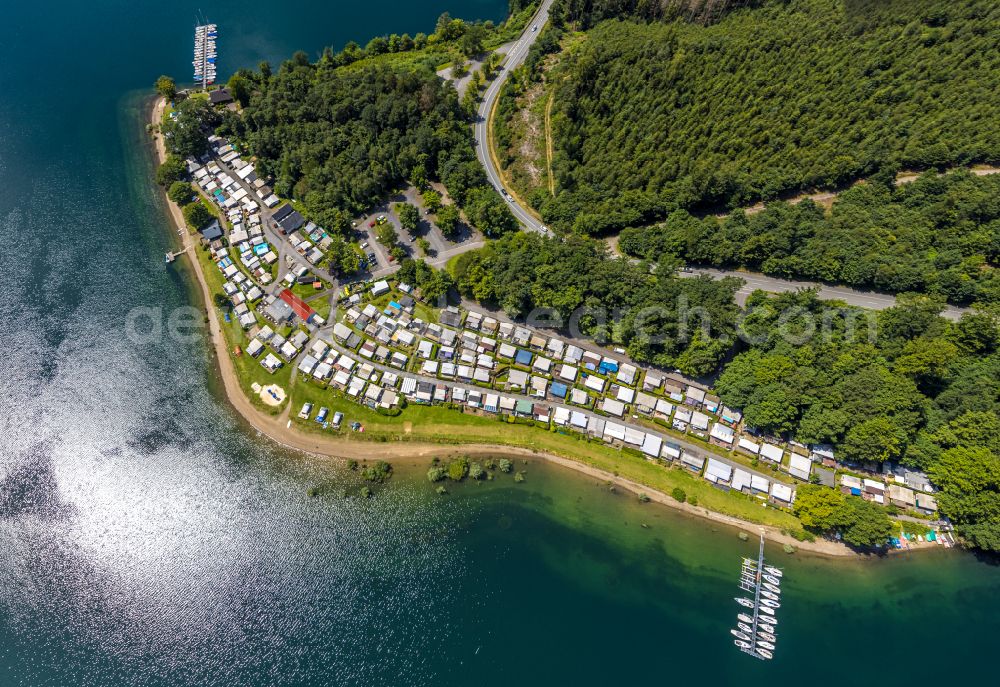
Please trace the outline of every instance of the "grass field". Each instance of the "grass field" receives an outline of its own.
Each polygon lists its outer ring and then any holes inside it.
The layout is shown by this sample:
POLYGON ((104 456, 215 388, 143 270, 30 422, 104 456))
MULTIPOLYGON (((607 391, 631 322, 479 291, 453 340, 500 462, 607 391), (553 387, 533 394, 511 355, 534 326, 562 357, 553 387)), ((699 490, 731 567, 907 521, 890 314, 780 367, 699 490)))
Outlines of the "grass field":
MULTIPOLYGON (((696 497, 700 506, 748 521, 796 531, 802 529, 798 519, 786 512, 761 506, 761 501, 741 494, 723 492, 683 469, 649 461, 637 455, 610 447, 599 441, 590 441, 524 424, 516 424, 438 406, 409 405, 398 416, 389 417, 354 402, 336 391, 323 389, 314 383, 298 380, 292 388, 291 399, 293 416, 306 401, 314 403, 314 415, 321 406, 344 413, 344 423, 340 432, 350 434, 352 438, 380 442, 420 441, 447 444, 482 443, 525 448, 560 455, 648 486, 667 495, 676 487, 683 489, 687 495, 696 497), (364 426, 364 432, 354 433, 348 427, 355 420, 364 426)), ((301 430, 311 433, 333 433, 334 429, 324 430, 312 420, 302 421, 294 419, 301 430)))

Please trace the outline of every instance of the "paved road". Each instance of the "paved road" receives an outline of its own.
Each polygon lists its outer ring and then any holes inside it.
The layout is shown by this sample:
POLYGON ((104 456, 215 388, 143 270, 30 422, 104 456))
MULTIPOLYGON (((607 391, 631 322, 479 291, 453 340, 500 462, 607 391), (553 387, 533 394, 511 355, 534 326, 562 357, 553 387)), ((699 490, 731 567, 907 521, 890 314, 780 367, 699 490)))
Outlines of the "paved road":
MULTIPOLYGON (((511 392, 489 389, 456 381, 441 379, 414 372, 403 371, 372 361, 367 361, 359 357, 357 353, 342 346, 332 337, 325 337, 325 331, 320 333, 324 342, 340 353, 348 355, 359 362, 365 361, 381 372, 391 372, 395 374, 408 376, 437 385, 445 385, 451 388, 461 388, 482 393, 494 393, 512 397, 518 400, 525 400, 531 403, 544 403, 552 408, 561 405, 584 414, 589 419, 594 418, 617 423, 634 430, 660 437, 664 441, 675 443, 697 456, 711 457, 731 466, 764 478, 773 483, 778 483, 795 488, 795 484, 777 479, 771 475, 757 471, 750 467, 728 459, 697 445, 680 438, 653 430, 649 427, 629 422, 628 418, 624 419, 600 415, 584 408, 566 403, 533 397, 511 392)), ((298 361, 294 360, 288 364, 296 365, 298 361)))
MULTIPOLYGON (((789 280, 769 276, 758 273, 741 271, 728 271, 709 268, 692 268, 679 274, 683 277, 707 275, 717 280, 728 275, 743 279, 746 284, 736 293, 736 300, 742 306, 751 292, 758 289, 770 292, 781 293, 806 288, 819 287, 819 297, 828 300, 841 300, 850 305, 876 310, 881 310, 894 306, 896 302, 895 296, 876 292, 856 290, 848 287, 832 286, 810 282, 789 280)), ((958 320, 965 312, 970 312, 969 308, 947 306, 941 315, 951 320, 958 320)))
MULTIPOLYGON (((543 0, 535 16, 528 24, 523 34, 511 45, 502 68, 486 90, 479 108, 477 120, 474 127, 477 156, 482 164, 491 183, 498 190, 504 188, 501 176, 488 151, 488 124, 489 116, 503 85, 511 72, 523 63, 531 46, 537 38, 547 20, 552 0, 543 0), (538 31, 531 30, 537 26, 538 31)), ((508 196, 508 204, 512 212, 521 224, 529 230, 549 235, 552 233, 545 226, 513 198, 508 196)))

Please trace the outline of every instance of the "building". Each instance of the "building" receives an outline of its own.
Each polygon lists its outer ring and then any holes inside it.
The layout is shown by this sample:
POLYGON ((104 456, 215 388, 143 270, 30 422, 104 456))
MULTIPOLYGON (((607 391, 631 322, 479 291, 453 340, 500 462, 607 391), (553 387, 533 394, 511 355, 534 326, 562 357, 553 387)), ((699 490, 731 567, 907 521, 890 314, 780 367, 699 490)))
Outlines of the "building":
POLYGON ((312 321, 316 314, 314 310, 304 301, 293 293, 288 289, 284 289, 279 294, 279 298, 287 304, 295 314, 307 323, 312 321))

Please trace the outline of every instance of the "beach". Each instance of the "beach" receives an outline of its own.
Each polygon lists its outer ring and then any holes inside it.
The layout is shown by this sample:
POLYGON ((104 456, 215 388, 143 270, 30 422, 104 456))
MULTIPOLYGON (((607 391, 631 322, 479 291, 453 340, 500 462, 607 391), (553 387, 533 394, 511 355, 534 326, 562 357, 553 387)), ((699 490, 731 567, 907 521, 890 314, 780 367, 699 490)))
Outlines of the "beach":
MULTIPOLYGON (((752 532, 762 532, 769 541, 825 556, 848 557, 861 555, 841 543, 824 539, 801 541, 773 527, 763 526, 683 502, 649 487, 562 456, 510 446, 482 444, 440 444, 423 442, 379 443, 336 437, 312 436, 296 430, 289 423, 290 405, 278 416, 267 415, 254 407, 242 390, 217 315, 209 310, 208 323, 213 352, 228 402, 250 427, 281 446, 308 454, 346 460, 399 460, 457 455, 504 455, 545 460, 631 492, 648 496, 650 500, 688 514, 752 532)), ((186 228, 180 207, 166 199, 172 220, 183 242, 183 249, 190 261, 198 282, 203 303, 207 307, 212 301, 212 296, 195 251, 197 244, 186 228)), ((150 122, 155 128, 154 138, 158 163, 166 158, 164 142, 158 130, 166 102, 159 96, 151 108, 150 122)))

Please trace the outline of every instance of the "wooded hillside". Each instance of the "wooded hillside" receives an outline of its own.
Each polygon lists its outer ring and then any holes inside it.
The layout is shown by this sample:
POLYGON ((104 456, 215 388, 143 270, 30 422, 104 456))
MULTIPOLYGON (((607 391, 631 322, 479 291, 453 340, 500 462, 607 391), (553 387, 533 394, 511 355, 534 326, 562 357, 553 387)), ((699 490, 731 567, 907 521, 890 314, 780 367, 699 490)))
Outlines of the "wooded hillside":
POLYGON ((743 267, 777 276, 831 282, 895 292, 915 291, 940 294, 953 303, 1000 303, 1000 274, 996 267, 1000 260, 1000 175, 978 177, 963 171, 940 176, 931 171, 911 183, 894 186, 874 182, 861 184, 839 195, 830 212, 808 200, 796 205, 776 202, 755 215, 737 212, 722 220, 712 215, 698 219, 682 209, 674 212, 659 226, 623 230, 618 247, 626 253, 654 261, 676 260, 722 267, 743 267))
POLYGON ((1000 52, 1000 6, 987 0, 892 0, 875 4, 838 0, 770 0, 758 8, 736 10, 709 27, 682 21, 643 23, 613 20, 599 22, 549 76, 555 95, 552 119, 557 196, 544 201, 539 208, 549 224, 589 233, 648 223, 677 208, 734 208, 799 190, 836 187, 879 172, 1000 161, 1000 52))

